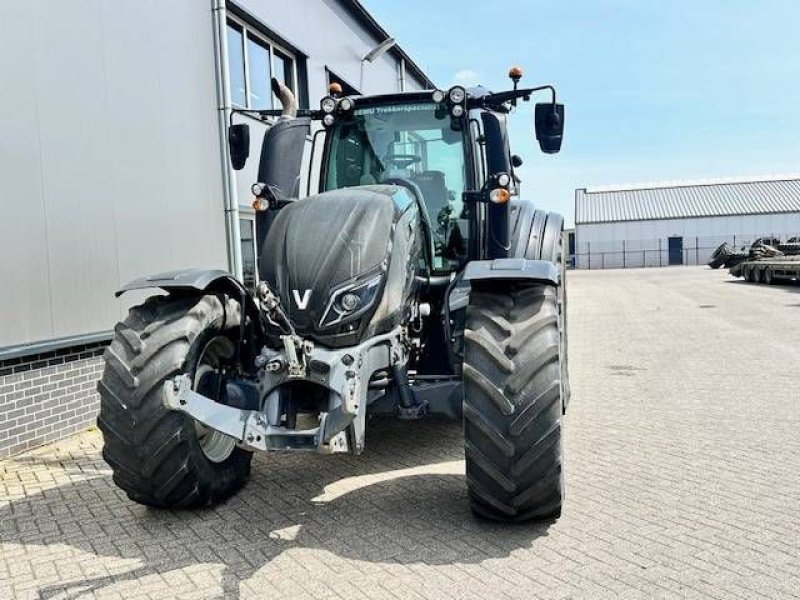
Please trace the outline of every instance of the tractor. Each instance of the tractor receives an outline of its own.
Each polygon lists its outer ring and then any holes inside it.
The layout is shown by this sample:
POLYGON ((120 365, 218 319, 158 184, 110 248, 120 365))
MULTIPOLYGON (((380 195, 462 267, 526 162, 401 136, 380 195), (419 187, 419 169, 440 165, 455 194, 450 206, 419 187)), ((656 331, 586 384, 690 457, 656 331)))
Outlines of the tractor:
POLYGON ((521 69, 510 70, 513 89, 494 93, 480 86, 346 97, 335 84, 315 109, 299 109, 291 91, 275 79, 271 84, 283 107, 274 111, 233 110, 228 135, 228 152, 233 169, 242 169, 249 157, 250 125, 232 122, 239 112, 267 123, 253 187, 259 277, 251 287, 225 271, 194 269, 162 273, 133 281, 119 290, 160 289, 116 326, 98 389, 102 403, 97 423, 104 437, 103 456, 113 470, 114 482, 135 502, 154 507, 199 507, 221 502, 246 484, 254 451, 360 453, 365 450, 369 418, 390 415, 410 421, 436 415, 462 420, 469 504, 474 514, 497 522, 558 518, 563 501, 562 422, 569 399, 562 216, 540 210, 519 197, 521 158, 509 151, 507 116, 538 92, 549 93, 549 101, 534 105, 535 135, 544 154, 560 151, 565 113, 552 86, 520 88, 521 69))

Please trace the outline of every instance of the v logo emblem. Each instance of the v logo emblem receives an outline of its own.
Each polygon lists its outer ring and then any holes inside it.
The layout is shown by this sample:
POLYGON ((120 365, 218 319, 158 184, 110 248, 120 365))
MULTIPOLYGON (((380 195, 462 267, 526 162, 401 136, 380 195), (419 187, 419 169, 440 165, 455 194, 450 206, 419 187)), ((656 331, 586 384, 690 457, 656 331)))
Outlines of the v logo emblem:
POLYGON ((304 310, 307 308, 310 298, 312 290, 310 289, 306 289, 301 297, 298 290, 292 290, 294 301, 299 310, 304 310))

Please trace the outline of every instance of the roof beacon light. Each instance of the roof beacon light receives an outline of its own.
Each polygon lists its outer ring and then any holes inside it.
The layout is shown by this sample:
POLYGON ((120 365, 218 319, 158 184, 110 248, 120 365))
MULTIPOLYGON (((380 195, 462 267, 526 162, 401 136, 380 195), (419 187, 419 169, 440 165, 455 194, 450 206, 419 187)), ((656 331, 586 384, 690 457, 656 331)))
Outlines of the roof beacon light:
MULTIPOLYGON (((515 92, 517 91, 519 82, 523 75, 523 71, 521 67, 517 66, 512 66, 509 70, 508 75, 513 83, 513 88, 515 92)), ((511 101, 512 106, 517 107, 517 99, 515 96, 511 101)))
POLYGON ((342 94, 343 90, 341 84, 337 82, 331 82, 328 89, 331 96, 335 97, 342 94))

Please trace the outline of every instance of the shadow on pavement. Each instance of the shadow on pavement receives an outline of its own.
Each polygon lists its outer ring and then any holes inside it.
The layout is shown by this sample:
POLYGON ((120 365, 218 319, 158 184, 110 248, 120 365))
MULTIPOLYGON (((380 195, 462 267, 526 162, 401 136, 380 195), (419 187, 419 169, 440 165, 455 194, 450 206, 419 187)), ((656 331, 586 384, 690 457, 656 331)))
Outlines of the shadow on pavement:
MULTIPOLYGON (((106 474, 50 489, 0 506, 0 540, 5 543, 32 545, 66 544, 98 556, 140 560, 143 565, 125 572, 40 588, 39 597, 77 597, 116 583, 204 563, 223 564, 223 595, 237 597, 241 583, 289 548, 316 548, 346 559, 381 563, 426 564, 474 563, 507 556, 516 549, 529 547, 539 537, 547 534, 551 521, 510 526, 478 520, 469 511, 463 473, 461 424, 443 421, 402 422, 390 420, 373 420, 368 428, 367 450, 361 457, 339 456, 262 454, 255 457, 250 483, 223 505, 203 510, 177 511, 150 509, 129 501, 106 474)), ((51 461, 70 472, 69 460, 51 461)))
POLYGON ((794 281, 783 281, 770 284, 758 283, 752 283, 740 278, 730 279, 725 280, 726 283, 741 286, 750 286, 771 289, 778 291, 783 291, 787 292, 800 293, 800 282, 794 281))

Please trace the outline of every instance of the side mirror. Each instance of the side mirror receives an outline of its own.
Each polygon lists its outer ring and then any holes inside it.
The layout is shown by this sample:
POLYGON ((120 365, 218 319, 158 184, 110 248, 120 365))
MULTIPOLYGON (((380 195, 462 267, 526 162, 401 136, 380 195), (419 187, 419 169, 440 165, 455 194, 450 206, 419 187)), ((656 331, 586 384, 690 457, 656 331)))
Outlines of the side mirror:
POLYGON ((541 103, 535 105, 535 126, 536 138, 538 141, 542 152, 550 154, 559 152, 561 147, 563 135, 564 121, 564 105, 553 103, 541 103))
POLYGON ((250 133, 248 124, 235 124, 230 126, 228 133, 228 139, 231 163, 234 170, 241 170, 245 165, 249 155, 250 141, 250 133))

